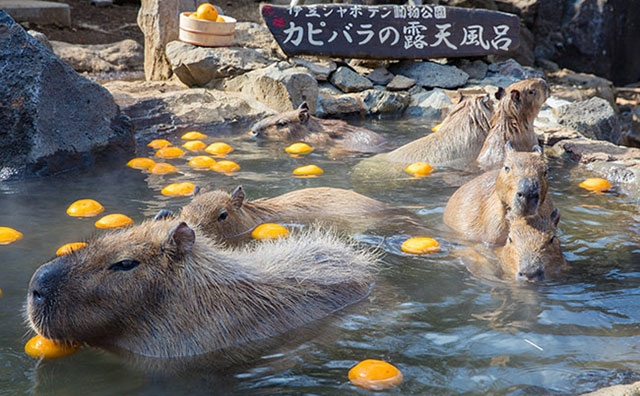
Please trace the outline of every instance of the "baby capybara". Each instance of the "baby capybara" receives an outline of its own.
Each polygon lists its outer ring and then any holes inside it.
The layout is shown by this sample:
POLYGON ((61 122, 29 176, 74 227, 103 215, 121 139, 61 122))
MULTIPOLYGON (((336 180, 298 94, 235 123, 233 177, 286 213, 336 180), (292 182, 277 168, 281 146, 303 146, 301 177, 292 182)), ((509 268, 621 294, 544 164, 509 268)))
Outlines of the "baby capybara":
POLYGON ((353 126, 341 120, 320 119, 310 115, 307 103, 303 102, 298 109, 271 116, 257 122, 251 127, 250 134, 255 138, 275 141, 304 142, 315 148, 331 149, 331 153, 335 155, 358 152, 365 153, 374 153, 382 151, 386 146, 386 140, 378 134, 367 129, 353 126))
POLYGON ((501 97, 496 107, 489 132, 477 158, 476 163, 483 170, 495 169, 501 166, 505 156, 504 147, 507 142, 511 142, 516 151, 532 151, 538 143, 533 124, 542 106, 551 93, 549 87, 543 79, 535 78, 518 82, 509 86, 501 97))
POLYGON ((505 150, 507 154, 502 168, 484 173, 463 185, 454 193, 447 203, 443 218, 446 225, 469 238, 495 244, 501 244, 505 242, 508 232, 508 221, 506 216, 510 213, 514 216, 531 216, 539 212, 543 215, 549 216, 553 209, 553 203, 547 195, 548 185, 548 167, 539 146, 532 152, 516 152, 508 142, 505 150))
POLYGON ((53 259, 40 267, 31 278, 27 306, 29 322, 35 331, 48 338, 71 343, 82 343, 111 350, 124 350, 151 357, 180 357, 196 355, 277 335, 328 315, 367 296, 372 284, 375 256, 339 239, 332 233, 315 229, 274 241, 264 241, 242 249, 225 249, 193 231, 186 223, 172 219, 161 219, 144 223, 97 237, 82 249, 53 259))
POLYGON ((566 264, 557 235, 557 227, 560 217, 558 209, 554 209, 549 217, 538 215, 525 217, 517 216, 510 221, 510 228, 505 246, 496 248, 496 255, 498 256, 503 274, 506 278, 527 281, 540 281, 564 268, 566 264))
POLYGON ((179 216, 183 220, 201 229, 203 233, 214 240, 225 241, 246 235, 259 225, 266 222, 295 222, 308 224, 320 221, 342 228, 352 228, 357 226, 354 222, 362 223, 368 229, 378 224, 381 228, 387 224, 391 216, 406 217, 410 223, 411 214, 407 211, 395 208, 387 204, 349 190, 325 187, 301 189, 268 199, 246 200, 245 193, 240 185, 231 193, 219 190, 197 194, 190 203, 183 208, 179 216))

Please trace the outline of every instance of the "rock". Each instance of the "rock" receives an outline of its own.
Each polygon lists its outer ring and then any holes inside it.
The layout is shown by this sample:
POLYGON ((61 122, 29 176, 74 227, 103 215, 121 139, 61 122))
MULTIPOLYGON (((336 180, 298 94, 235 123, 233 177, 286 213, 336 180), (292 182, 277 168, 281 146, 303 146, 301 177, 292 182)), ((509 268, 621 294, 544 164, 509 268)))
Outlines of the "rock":
POLYGON ((362 76, 345 66, 341 66, 331 75, 330 79, 331 83, 346 93, 363 91, 363 90, 372 88, 373 84, 370 80, 362 76))
POLYGON ((432 118, 442 118, 444 109, 452 103, 448 95, 441 89, 434 89, 425 93, 421 93, 411 96, 409 104, 405 112, 406 116, 432 118))
POLYGON ((316 80, 321 81, 327 81, 329 77, 330 73, 336 70, 337 66, 335 62, 331 60, 327 59, 321 59, 313 60, 305 58, 294 57, 289 60, 295 65, 305 67, 316 80))
POLYGON ((256 70, 226 81, 224 85, 224 90, 241 92, 254 98, 277 111, 282 112, 295 109, 303 102, 307 102, 312 113, 315 112, 318 95, 318 84, 314 77, 308 73, 306 68, 294 67, 285 62, 278 62, 268 67, 256 70))
POLYGON ((45 34, 34 30, 29 30, 28 33, 35 38, 51 51, 53 51, 53 49, 50 42, 45 34))
POLYGON ((53 50, 57 56, 68 64, 78 72, 98 73, 140 69, 143 67, 143 47, 134 40, 127 39, 119 42, 108 44, 89 45, 73 44, 57 41, 52 41, 53 50))
POLYGON ((351 59, 348 61, 348 65, 356 69, 359 68, 374 69, 382 67, 387 68, 390 63, 390 60, 370 59, 351 59))
POLYGON ((386 86, 394 77, 394 75, 388 71, 385 67, 378 67, 370 72, 366 77, 374 83, 374 84, 386 86))
POLYGON ((559 124, 569 126, 575 129, 587 137, 617 143, 620 138, 620 129, 617 117, 615 111, 607 101, 601 98, 595 97, 585 101, 570 104, 559 107, 556 111, 556 116, 559 124))
POLYGON ((536 127, 535 129, 538 139, 543 145, 548 146, 552 146, 562 140, 582 138, 583 136, 578 132, 574 129, 569 127, 563 126, 553 126, 549 127, 544 127, 540 128, 536 127))
POLYGON ((606 100, 617 110, 616 99, 616 93, 612 82, 606 79, 591 74, 581 73, 577 73, 567 69, 563 69, 555 73, 551 73, 549 76, 554 83, 564 86, 568 86, 576 88, 580 90, 586 98, 597 96, 606 100))
POLYGON ((201 88, 193 88, 189 89, 171 82, 147 81, 112 81, 104 84, 106 88, 111 92, 125 114, 130 117, 138 129, 137 136, 141 141, 146 140, 144 136, 163 134, 190 129, 195 129, 213 134, 219 133, 220 129, 234 124, 247 125, 275 112, 259 102, 245 95, 201 88))
POLYGON ((172 68, 170 63, 165 54, 166 45, 173 40, 177 40, 179 31, 179 15, 181 12, 192 11, 196 9, 199 3, 197 0, 141 0, 141 6, 138 14, 137 21, 139 27, 145 35, 144 64, 145 76, 147 80, 165 80, 172 76, 172 68))
POLYGON ((558 64, 548 59, 542 58, 537 58, 535 61, 536 63, 544 72, 549 73, 554 73, 560 71, 558 64))
POLYGON ((180 80, 189 86, 204 86, 215 80, 225 78, 237 76, 246 72, 262 68, 271 63, 269 59, 254 49, 237 47, 201 47, 177 41, 171 41, 166 48, 166 55, 170 62, 173 71, 180 80))
POLYGON ((538 0, 495 0, 496 5, 498 10, 501 11, 506 12, 520 16, 527 26, 532 26, 535 21, 535 17, 537 13, 538 4, 538 0))
POLYGON ((359 94, 362 102, 365 104, 365 108, 368 114, 374 115, 381 114, 393 114, 400 116, 407 106, 410 99, 410 95, 402 93, 396 93, 380 90, 367 90, 359 94))
POLYGON ((338 95, 342 94, 342 91, 341 91, 330 83, 326 82, 320 82, 318 85, 319 91, 319 95, 338 95))
POLYGON ((279 48, 275 40, 266 26, 251 22, 237 22, 235 28, 233 45, 236 47, 242 47, 258 49, 266 49, 272 52, 273 56, 277 54, 276 48, 279 48))
POLYGON ((316 115, 323 118, 332 117, 341 117, 346 115, 357 114, 364 115, 368 112, 358 94, 325 95, 319 95, 316 111, 316 115))
POLYGON ((544 73, 534 68, 520 65, 518 62, 513 59, 509 59, 503 62, 495 63, 488 66, 489 71, 498 73, 505 76, 510 77, 517 80, 522 80, 532 78, 545 78, 544 73))
POLYGON ((469 75, 453 66, 442 65, 432 62, 421 62, 404 61, 390 66, 390 71, 395 74, 400 74, 413 79, 420 85, 426 87, 455 88, 463 86, 467 82, 469 75))
POLYGON ((480 60, 470 61, 466 59, 463 59, 458 67, 463 71, 468 74, 470 79, 481 79, 485 78, 488 69, 488 65, 484 62, 480 60))
POLYGON ((391 91, 397 91, 410 89, 412 87, 416 84, 416 80, 400 75, 396 75, 392 80, 392 81, 388 83, 386 88, 391 91))
POLYGON ((0 153, 0 180, 49 175, 91 163, 104 156, 134 150, 131 121, 121 113, 109 92, 99 85, 79 75, 15 22, 4 11, 0 10, 0 92, 0 153))

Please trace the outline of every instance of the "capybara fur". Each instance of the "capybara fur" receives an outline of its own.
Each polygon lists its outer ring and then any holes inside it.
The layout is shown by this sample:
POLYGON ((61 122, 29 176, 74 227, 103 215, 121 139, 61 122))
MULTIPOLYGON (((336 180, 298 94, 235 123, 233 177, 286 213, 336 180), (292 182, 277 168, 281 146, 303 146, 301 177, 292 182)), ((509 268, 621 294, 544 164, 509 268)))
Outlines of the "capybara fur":
POLYGON ((365 227, 371 226, 377 222, 388 222, 391 214, 411 216, 407 211, 393 208, 392 206, 349 190, 324 187, 301 189, 268 199, 246 200, 245 192, 240 185, 231 193, 219 190, 201 193, 195 196, 193 200, 182 209, 180 218, 202 230, 209 238, 220 241, 227 241, 246 235, 259 225, 266 222, 296 222, 309 224, 320 221, 342 228, 351 226, 352 221, 366 222, 365 227))
POLYGON ((566 264, 557 235, 557 227, 560 217, 558 209, 554 209, 550 216, 544 216, 538 215, 525 217, 519 216, 509 216, 510 226, 508 237, 505 245, 496 249, 502 271, 505 278, 526 281, 540 281, 564 268, 566 264))
POLYGON ((354 179, 375 179, 389 177, 408 176, 404 170, 407 165, 416 162, 426 162, 435 167, 446 167, 458 169, 464 169, 477 158, 488 133, 493 112, 493 104, 488 95, 461 97, 461 100, 444 119, 438 131, 413 141, 390 152, 379 154, 361 161, 354 168, 353 175, 354 179))
POLYGON ((82 343, 110 350, 124 350, 151 357, 182 357, 196 355, 277 335, 328 315, 365 297, 371 288, 376 257, 340 239, 333 233, 316 228, 273 241, 261 241, 241 249, 223 248, 196 232, 185 223, 175 219, 160 219, 105 234, 89 241, 87 247, 47 262, 36 271, 30 282, 27 306, 29 322, 35 331, 48 338, 70 343, 82 343))
POLYGON ((539 146, 532 152, 516 152, 508 142, 506 149, 507 154, 502 169, 486 172, 463 185, 453 194, 447 203, 443 217, 445 222, 449 227, 471 239, 478 240, 494 244, 501 244, 505 242, 509 229, 508 225, 507 214, 514 216, 530 216, 540 212, 548 217, 553 209, 553 203, 547 195, 548 187, 548 167, 539 146))
POLYGON ((331 149, 333 155, 352 153, 378 153, 386 148, 386 140, 380 135, 367 129, 353 126, 341 120, 331 120, 317 118, 311 115, 307 103, 303 102, 298 109, 270 116, 255 123, 251 128, 250 134, 255 138, 275 141, 304 142, 315 148, 331 149))
POLYGON ((501 97, 496 107, 491 124, 491 128, 476 160, 477 165, 484 170, 494 169, 501 166, 505 156, 504 148, 506 143, 510 142, 516 151, 531 151, 538 143, 533 124, 542 106, 551 93, 549 87, 543 79, 535 78, 518 82, 511 85, 504 91, 498 91, 501 97))

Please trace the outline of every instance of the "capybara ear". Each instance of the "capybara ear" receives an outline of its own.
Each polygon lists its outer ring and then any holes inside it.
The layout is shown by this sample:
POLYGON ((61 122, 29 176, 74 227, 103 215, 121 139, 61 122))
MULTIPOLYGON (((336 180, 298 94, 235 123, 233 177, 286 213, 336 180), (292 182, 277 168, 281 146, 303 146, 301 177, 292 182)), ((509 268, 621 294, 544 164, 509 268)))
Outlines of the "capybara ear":
POLYGON ((560 218, 559 208, 555 208, 551 215, 551 220, 555 228, 556 226, 557 228, 560 218))
POLYGON ((158 212, 154 217, 153 220, 156 221, 164 219, 171 217, 173 217, 173 212, 169 210, 165 209, 163 209, 159 211, 158 212))
POLYGON ((299 105, 298 109, 303 110, 307 110, 308 112, 309 108, 308 103, 305 101, 304 101, 299 105))
POLYGON ((516 151, 513 146, 510 140, 508 140, 505 145, 505 153, 508 155, 516 151))
POLYGON ((512 101, 513 101, 519 104, 521 96, 520 91, 514 89, 513 91, 512 89, 510 93, 511 97, 512 101))
POLYGON ((543 153, 542 150, 542 149, 539 145, 535 145, 533 148, 533 152, 539 154, 541 157, 543 153))
POLYGON ((193 245, 195 241, 195 232, 184 222, 180 222, 169 231, 168 238, 168 243, 175 246, 176 251, 179 255, 183 255, 190 250, 193 245))
POLYGON ((504 88, 503 87, 499 87, 495 94, 496 99, 499 100, 503 97, 505 96, 506 92, 504 88))
POLYGON ((245 193, 242 187, 243 186, 237 186, 234 190, 231 195, 230 200, 232 204, 236 209, 240 209, 242 206, 245 199, 245 193))
POLYGON ((302 103, 299 109, 298 116, 301 123, 306 123, 309 119, 310 118, 308 105, 304 102, 302 103))
POLYGON ((465 98, 464 94, 461 91, 460 94, 458 102, 459 103, 463 102, 465 98))

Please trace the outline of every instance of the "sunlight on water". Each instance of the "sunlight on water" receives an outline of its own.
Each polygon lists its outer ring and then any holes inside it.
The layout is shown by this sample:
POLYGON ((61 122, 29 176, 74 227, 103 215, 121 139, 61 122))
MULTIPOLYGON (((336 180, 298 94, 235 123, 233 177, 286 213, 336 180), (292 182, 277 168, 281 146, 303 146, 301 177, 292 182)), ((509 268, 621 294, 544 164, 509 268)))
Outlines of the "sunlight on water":
MULTIPOLYGON (((296 159, 284 152, 287 143, 259 143, 245 140, 246 131, 237 131, 238 137, 204 139, 207 144, 221 139, 236 149, 226 157, 240 164, 242 170, 230 175, 192 169, 187 160, 202 153, 189 153, 183 158, 165 160, 179 168, 178 174, 152 175, 125 166, 127 157, 107 168, 76 171, 40 180, 0 184, 0 225, 15 228, 24 234, 23 240, 0 248, 0 290, 0 394, 72 395, 249 394, 368 394, 349 385, 346 371, 358 361, 369 358, 390 361, 404 373, 404 382, 388 394, 485 394, 490 395, 575 394, 611 384, 640 380, 640 287, 640 217, 637 203, 622 195, 588 193, 577 186, 580 181, 568 164, 551 161, 551 194, 561 212, 560 237, 571 271, 539 285, 520 285, 477 278, 466 269, 474 255, 496 261, 490 248, 473 244, 472 253, 463 253, 468 246, 442 224, 442 214, 448 198, 465 179, 437 169, 429 177, 413 180, 406 178, 385 188, 386 181, 364 185, 351 181, 350 170, 361 158, 329 159, 321 149, 296 159), (172 375, 114 355, 88 348, 62 360, 37 362, 24 354, 23 347, 29 336, 22 314, 27 285, 32 273, 65 243, 81 241, 98 230, 94 226, 95 218, 73 218, 64 213, 69 204, 81 198, 94 198, 106 208, 104 214, 123 213, 138 222, 162 209, 176 209, 188 202, 190 197, 168 197, 159 193, 166 184, 189 181, 203 188, 231 189, 242 184, 249 198, 269 197, 305 187, 329 186, 353 189, 411 211, 424 226, 393 227, 403 219, 392 216, 383 220, 387 227, 374 230, 355 224, 351 230, 358 242, 385 250, 381 273, 370 297, 329 318, 289 333, 251 362, 214 373, 207 365, 172 375), (413 257, 400 251, 401 242, 412 236, 432 236, 442 244, 439 253, 413 257), (316 178, 293 178, 292 169, 309 163, 321 167, 325 173, 316 178)), ((434 125, 384 120, 366 124, 399 145, 424 134, 434 125)), ((135 156, 152 156, 154 151, 145 147, 135 156)), ((179 133, 169 139, 179 144, 179 133)))

